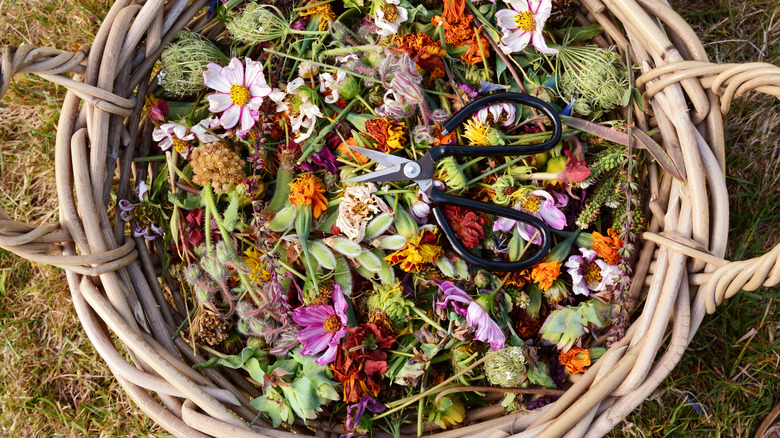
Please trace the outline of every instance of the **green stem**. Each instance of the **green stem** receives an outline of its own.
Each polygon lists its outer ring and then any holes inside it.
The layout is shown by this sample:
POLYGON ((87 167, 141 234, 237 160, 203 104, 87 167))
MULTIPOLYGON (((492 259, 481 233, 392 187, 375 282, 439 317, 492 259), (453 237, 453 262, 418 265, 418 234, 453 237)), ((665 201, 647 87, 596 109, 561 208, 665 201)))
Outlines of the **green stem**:
POLYGON ((290 34, 309 35, 325 35, 330 33, 326 31, 311 31, 301 30, 291 29, 287 32, 290 34))
POLYGON ((286 57, 298 61, 303 61, 326 68, 333 69, 339 71, 343 71, 354 76, 370 82, 377 83, 381 83, 381 81, 367 76, 356 73, 350 70, 307 59, 302 58, 288 54, 279 52, 269 49, 265 49, 265 52, 275 54, 279 56, 286 57))
POLYGON ((481 174, 477 177, 473 179, 468 181, 466 184, 467 187, 476 182, 484 178, 502 170, 514 164, 523 159, 527 158, 527 156, 520 156, 513 159, 508 162, 497 167, 483 174, 481 174))
POLYGON ((447 333, 447 331, 436 322, 431 319, 425 312, 420 309, 415 307, 411 307, 411 310, 415 312, 421 319, 432 326, 438 330, 442 332, 447 333))
POLYGON ((133 158, 133 162, 147 162, 158 161, 162 161, 166 159, 166 155, 157 155, 153 156, 137 157, 133 158))

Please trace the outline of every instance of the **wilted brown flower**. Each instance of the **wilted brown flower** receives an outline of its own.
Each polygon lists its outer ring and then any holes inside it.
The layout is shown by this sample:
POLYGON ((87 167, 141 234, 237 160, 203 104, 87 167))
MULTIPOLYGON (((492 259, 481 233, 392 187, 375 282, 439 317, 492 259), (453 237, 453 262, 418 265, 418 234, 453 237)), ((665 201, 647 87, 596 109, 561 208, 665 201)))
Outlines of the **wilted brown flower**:
POLYGON ((227 192, 234 186, 247 177, 244 169, 245 165, 244 161, 223 144, 219 142, 212 142, 194 149, 189 156, 191 165, 193 170, 193 181, 198 184, 204 186, 210 182, 215 192, 219 194, 227 192))

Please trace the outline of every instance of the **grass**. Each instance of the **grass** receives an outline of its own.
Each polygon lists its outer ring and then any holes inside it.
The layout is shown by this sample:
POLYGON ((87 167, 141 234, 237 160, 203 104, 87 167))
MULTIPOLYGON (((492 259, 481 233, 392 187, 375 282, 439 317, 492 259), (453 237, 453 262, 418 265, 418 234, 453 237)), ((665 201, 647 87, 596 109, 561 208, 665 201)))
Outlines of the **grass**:
MULTIPOLYGON (((6 253, 0 253, 0 358, 5 365, 0 377, 0 435, 19 437, 58 436, 159 436, 163 431, 144 416, 138 414, 84 335, 72 306, 61 270, 37 266, 6 253)), ((717 313, 707 317, 678 367, 639 409, 617 426, 612 436, 694 437, 705 436, 749 437, 753 434, 761 420, 780 399, 780 322, 777 317, 779 289, 760 289, 752 293, 743 292, 719 308, 717 313)), ((752 94, 736 101, 725 121, 728 150, 727 180, 731 199, 731 241, 728 254, 729 259, 745 259, 765 253, 780 241, 780 180, 780 112, 775 99, 752 94)), ((26 222, 42 223, 56 220, 53 153, 55 128, 63 89, 32 76, 18 77, 0 107, 0 206, 13 217, 26 222)), ((777 1, 757 0, 675 0, 671 3, 696 28, 712 60, 720 62, 762 61, 780 64, 780 18, 777 1)), ((105 0, 0 0, 0 46, 25 42, 73 50, 91 41, 110 4, 105 0)))

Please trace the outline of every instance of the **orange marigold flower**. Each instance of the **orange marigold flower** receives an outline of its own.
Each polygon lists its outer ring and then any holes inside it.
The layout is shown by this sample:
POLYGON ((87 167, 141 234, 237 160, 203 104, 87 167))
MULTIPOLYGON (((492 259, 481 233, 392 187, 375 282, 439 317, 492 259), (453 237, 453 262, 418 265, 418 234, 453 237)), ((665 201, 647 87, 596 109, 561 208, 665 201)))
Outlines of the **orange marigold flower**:
POLYGON ((362 165, 368 163, 370 160, 358 152, 348 147, 349 146, 358 146, 356 141, 354 137, 350 137, 344 142, 342 142, 337 146, 336 151, 341 153, 346 157, 353 157, 362 165))
POLYGON ((420 32, 416 34, 410 34, 395 37, 394 42, 396 48, 392 49, 397 53, 408 53, 412 59, 415 59, 418 67, 426 71, 431 73, 431 78, 444 77, 445 68, 441 58, 446 55, 446 51, 442 47, 440 42, 434 41, 426 34, 420 32))
POLYGON ((611 228, 607 230, 608 236, 604 236, 597 232, 593 232, 593 250, 595 250, 598 256, 609 264, 618 264, 620 260, 620 256, 618 255, 618 251, 622 246, 624 242, 619 238, 617 233, 611 228))
POLYGON ((547 291, 558 277, 561 273, 560 268, 562 265, 560 262, 553 261, 536 264, 531 273, 531 277, 539 286, 543 291, 547 291))
POLYGON ((429 229, 422 229, 420 234, 415 235, 408 240, 403 248, 388 255, 385 259, 391 266, 400 265, 401 269, 407 272, 418 271, 422 269, 426 264, 437 260, 443 253, 442 248, 437 245, 438 239, 437 234, 429 229))
POLYGON ((403 148, 406 141, 406 128, 405 123, 389 119, 384 117, 369 120, 365 122, 365 127, 368 135, 377 141, 375 148, 380 151, 388 154, 394 150, 403 148))
POLYGON ((472 65, 475 65, 482 62, 485 57, 486 59, 489 55, 489 47, 487 42, 482 38, 482 45, 481 50, 479 42, 475 39, 469 47, 466 53, 461 56, 462 60, 472 65))
POLYGON ((565 366, 568 372, 572 374, 580 373, 584 371, 585 367, 591 365, 590 354, 589 350, 579 347, 572 347, 565 353, 561 352, 559 355, 559 361, 561 365, 565 366))
POLYGON ((444 0, 443 5, 443 12, 441 16, 437 16, 432 19, 432 23, 437 27, 440 23, 444 29, 445 39, 447 43, 457 47, 471 42, 474 37, 474 31, 471 16, 465 14, 465 0, 444 0))
POLYGON ((297 177, 296 179, 289 183, 290 191, 288 198, 291 203, 296 206, 305 205, 311 205, 313 214, 315 218, 319 217, 327 208, 328 202, 324 195, 325 189, 321 179, 310 173, 306 173, 297 177))

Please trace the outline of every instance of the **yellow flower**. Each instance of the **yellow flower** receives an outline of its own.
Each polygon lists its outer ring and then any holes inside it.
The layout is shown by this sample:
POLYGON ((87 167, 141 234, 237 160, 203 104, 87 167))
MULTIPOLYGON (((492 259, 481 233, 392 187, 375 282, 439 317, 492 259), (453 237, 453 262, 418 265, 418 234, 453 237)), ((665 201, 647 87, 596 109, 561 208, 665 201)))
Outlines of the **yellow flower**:
POLYGON ((305 205, 311 205, 313 214, 315 218, 319 217, 327 208, 328 202, 324 195, 325 189, 321 179, 310 173, 306 173, 297 177, 296 179, 289 183, 290 191, 288 198, 291 203, 296 206, 305 205))
POLYGON ((256 281, 266 281, 270 280, 270 273, 264 268, 264 264, 259 262, 261 255, 254 247, 251 247, 244 251, 244 259, 250 270, 249 279, 256 281))
POLYGON ((476 117, 472 117, 465 124, 463 136, 469 140, 470 145, 475 146, 483 146, 502 145, 505 143, 496 130, 491 126, 489 124, 480 122, 476 117))
POLYGON ((397 149, 402 149, 406 142, 405 134, 406 128, 405 123, 382 117, 369 120, 365 122, 366 133, 375 140, 377 141, 375 148, 380 151, 385 153, 389 153, 397 149))
POLYGON ((553 260, 552 262, 538 263, 533 269, 531 273, 531 278, 538 283, 539 287, 544 291, 548 290, 561 273, 560 268, 562 264, 553 260))
POLYGON ((324 31, 328 29, 329 25, 336 17, 330 4, 322 4, 313 7, 309 7, 299 12, 300 16, 314 15, 319 17, 318 30, 320 31, 324 31))
POLYGON ((420 234, 415 235, 408 239, 403 248, 388 255, 385 259, 391 266, 400 265, 401 269, 407 272, 418 271, 423 268, 426 264, 437 260, 443 253, 442 248, 435 243, 438 243, 438 238, 434 231, 427 229, 422 229, 420 234))

